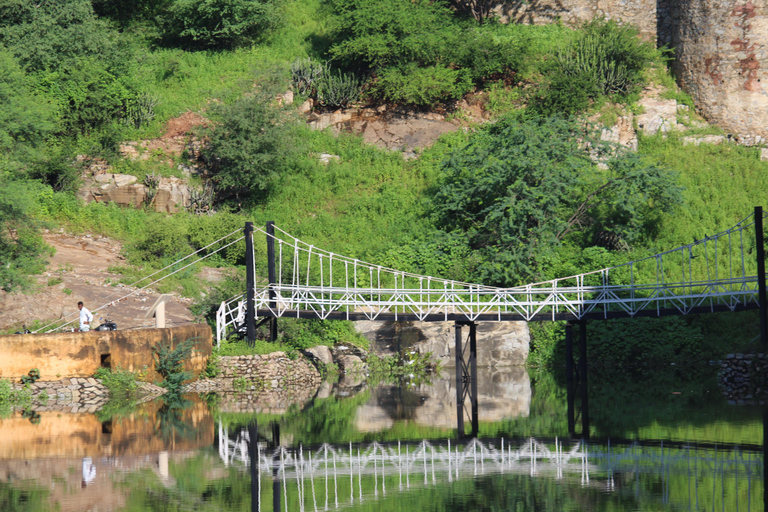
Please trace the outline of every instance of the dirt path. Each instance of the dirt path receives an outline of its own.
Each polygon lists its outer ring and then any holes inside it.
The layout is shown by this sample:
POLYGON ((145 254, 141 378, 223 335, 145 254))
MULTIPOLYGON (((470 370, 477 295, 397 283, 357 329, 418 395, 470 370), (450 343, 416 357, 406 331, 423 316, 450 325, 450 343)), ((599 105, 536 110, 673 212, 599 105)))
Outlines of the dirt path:
MULTIPOLYGON (((136 289, 117 283, 120 276, 108 271, 109 267, 126 264, 120 253, 122 244, 109 238, 89 235, 75 236, 60 232, 46 232, 44 238, 56 251, 43 274, 37 277, 37 287, 25 293, 0 293, 0 329, 20 328, 22 324, 30 325, 35 319, 46 323, 63 318, 77 319, 77 302, 82 300, 87 308, 92 311, 115 300, 121 300, 94 312, 96 326, 100 323, 99 318, 107 318, 117 323, 119 330, 154 326, 154 319, 144 317, 160 294, 141 291, 130 297, 120 299, 136 289)), ((192 300, 173 295, 173 299, 166 304, 166 324, 170 327, 192 322, 194 318, 189 309, 192 300)))

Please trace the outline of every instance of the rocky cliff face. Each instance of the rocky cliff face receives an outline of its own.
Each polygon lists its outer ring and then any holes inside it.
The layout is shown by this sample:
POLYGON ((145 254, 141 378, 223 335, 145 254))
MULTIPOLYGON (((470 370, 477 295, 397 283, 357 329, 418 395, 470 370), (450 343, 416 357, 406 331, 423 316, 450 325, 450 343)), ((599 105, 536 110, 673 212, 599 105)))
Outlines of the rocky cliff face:
POLYGON ((743 144, 763 143, 768 135, 768 94, 763 83, 766 73, 763 63, 766 58, 766 45, 768 41, 768 0, 531 0, 524 2, 515 0, 501 5, 496 9, 502 20, 524 23, 539 24, 561 20, 566 23, 575 24, 600 16, 635 25, 646 39, 675 48, 676 55, 675 72, 682 87, 693 96, 697 108, 707 120, 730 132, 743 144))
POLYGON ((733 133, 742 144, 762 143, 768 135, 768 95, 762 80, 767 77, 762 65, 766 58, 765 46, 768 41, 768 1, 681 0, 675 3, 674 18, 676 22, 672 32, 671 44, 676 48, 676 72, 682 87, 692 95, 699 110, 710 121, 733 133))

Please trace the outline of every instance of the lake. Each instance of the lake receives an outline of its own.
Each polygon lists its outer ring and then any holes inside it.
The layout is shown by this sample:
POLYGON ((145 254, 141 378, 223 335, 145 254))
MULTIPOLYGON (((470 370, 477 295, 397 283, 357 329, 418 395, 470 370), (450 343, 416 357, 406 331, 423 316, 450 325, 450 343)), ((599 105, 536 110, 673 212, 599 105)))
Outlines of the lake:
POLYGON ((711 375, 686 381, 660 371, 651 378, 590 376, 589 392, 571 391, 559 375, 516 368, 480 369, 478 383, 478 435, 458 438, 455 378, 451 370, 429 380, 377 382, 353 379, 323 384, 309 403, 273 405, 263 410, 246 395, 168 397, 132 408, 108 406, 96 413, 20 412, 0 421, 0 508, 3 512, 62 511, 328 511, 577 511, 764 511, 764 443, 766 415, 760 406, 731 405, 720 394, 711 375))

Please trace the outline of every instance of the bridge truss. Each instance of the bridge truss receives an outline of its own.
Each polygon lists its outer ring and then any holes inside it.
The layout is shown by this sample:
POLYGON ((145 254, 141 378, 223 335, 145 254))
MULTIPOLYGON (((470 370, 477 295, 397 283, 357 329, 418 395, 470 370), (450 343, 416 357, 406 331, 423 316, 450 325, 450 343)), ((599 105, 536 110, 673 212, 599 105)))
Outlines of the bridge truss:
POLYGON ((225 465, 246 468, 251 472, 254 495, 259 511, 262 478, 271 476, 273 481, 273 510, 337 510, 355 503, 383 498, 389 493, 403 493, 414 487, 423 487, 495 474, 579 480, 582 486, 596 487, 605 492, 626 493, 629 487, 637 497, 642 493, 639 482, 646 475, 659 479, 662 502, 681 510, 702 510, 701 503, 726 503, 725 497, 738 491, 741 510, 752 511, 752 499, 756 510, 762 510, 757 498, 765 479, 762 448, 758 446, 725 446, 658 441, 645 442, 628 440, 592 442, 582 439, 470 439, 463 442, 449 439, 411 442, 329 444, 290 448, 261 440, 256 428, 230 430, 218 423, 218 455, 225 465), (683 483, 688 492, 672 494, 669 487, 683 483), (699 484, 707 476, 714 487, 699 484))
MULTIPOLYGON (((350 320, 429 321, 577 320, 648 316, 683 315, 700 312, 735 311, 759 307, 759 275, 764 275, 762 209, 756 211, 727 230, 680 247, 610 268, 516 287, 504 288, 456 281, 410 273, 336 254, 313 246, 268 223, 267 227, 246 229, 246 243, 254 231, 263 234, 267 243, 268 280, 260 285, 253 279, 245 293, 222 303, 217 313, 217 341, 244 326, 249 302, 258 317, 276 318, 283 317, 350 320)), ((256 276, 256 252, 252 243, 246 248, 249 271, 256 276)))

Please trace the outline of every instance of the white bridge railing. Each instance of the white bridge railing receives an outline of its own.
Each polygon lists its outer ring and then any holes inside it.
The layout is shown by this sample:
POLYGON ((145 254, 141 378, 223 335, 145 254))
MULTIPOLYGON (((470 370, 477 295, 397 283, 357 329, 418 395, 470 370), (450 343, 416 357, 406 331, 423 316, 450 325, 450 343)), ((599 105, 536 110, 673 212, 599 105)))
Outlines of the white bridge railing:
MULTIPOLYGON (((640 314, 687 314, 707 308, 711 310, 734 310, 758 303, 755 224, 754 216, 750 215, 730 229, 663 253, 597 271, 510 288, 502 288, 461 282, 403 272, 324 251, 279 230, 280 236, 268 235, 274 241, 275 283, 254 287, 254 307, 258 314, 271 317, 299 316, 323 319, 334 318, 378 320, 522 320, 595 317, 634 316, 640 314)), ((245 295, 222 302, 217 314, 217 337, 219 341, 234 330, 242 329, 245 319, 245 295)))

